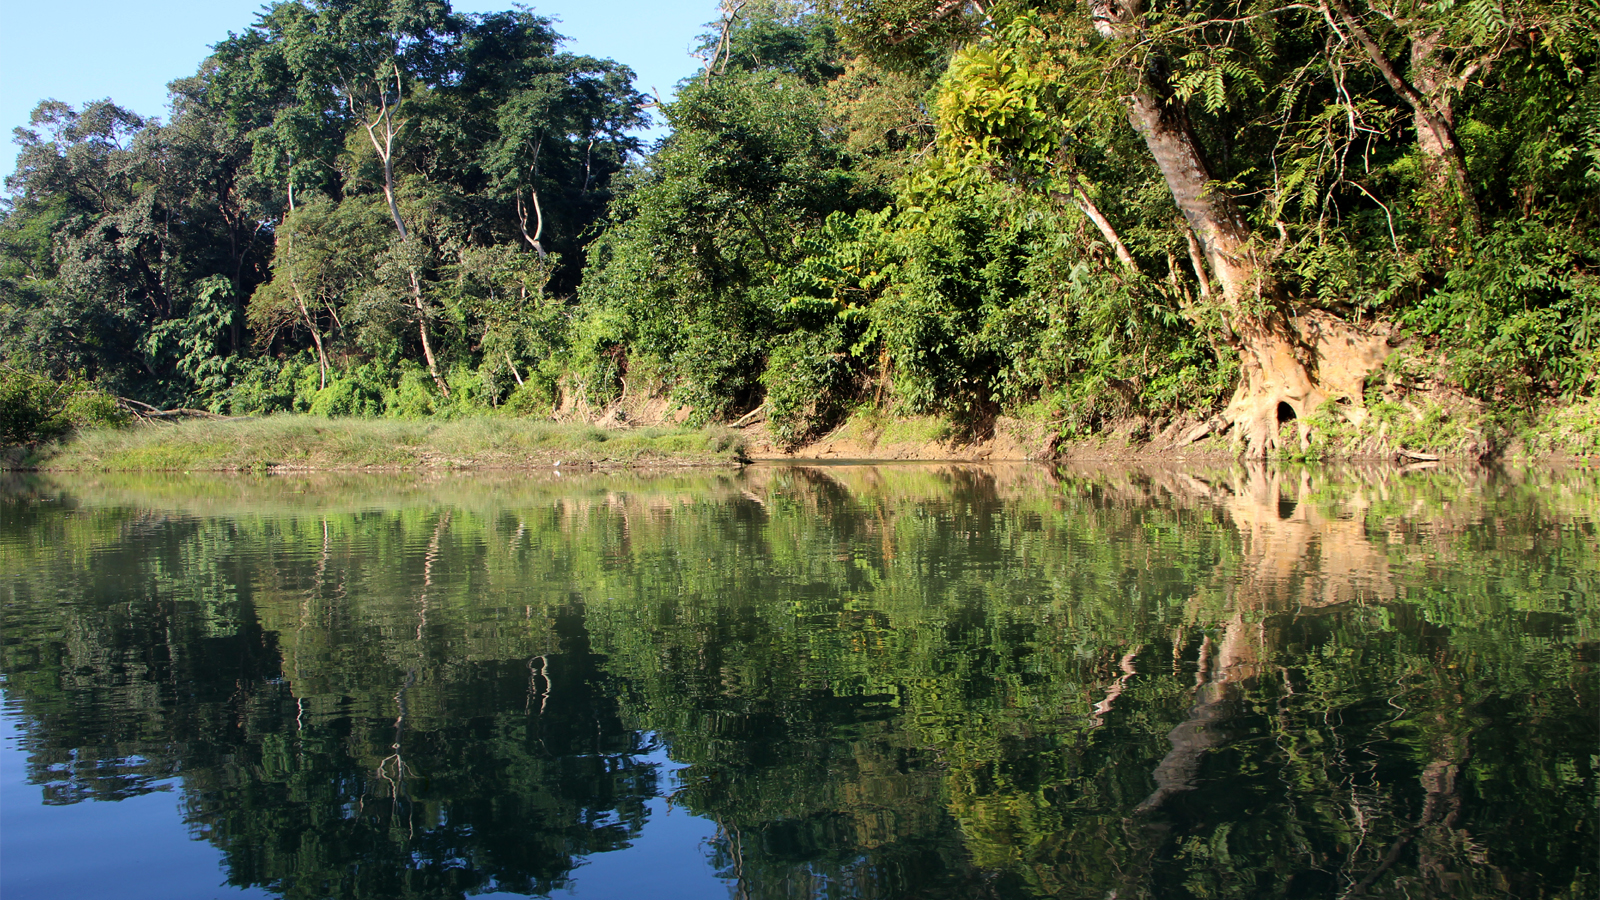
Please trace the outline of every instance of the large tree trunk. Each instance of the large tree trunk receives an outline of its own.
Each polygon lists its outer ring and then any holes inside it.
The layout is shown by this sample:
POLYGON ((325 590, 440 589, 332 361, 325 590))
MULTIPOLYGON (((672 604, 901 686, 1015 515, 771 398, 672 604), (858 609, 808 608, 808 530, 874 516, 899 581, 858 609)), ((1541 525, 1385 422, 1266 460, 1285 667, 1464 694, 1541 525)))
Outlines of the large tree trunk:
POLYGON ((1236 306, 1254 298, 1271 299, 1276 289, 1251 245, 1251 234, 1232 198, 1215 186, 1198 138, 1182 103, 1171 97, 1164 84, 1145 85, 1129 96, 1129 120, 1147 144, 1178 207, 1190 225, 1225 298, 1236 306))
POLYGON ((1454 131, 1453 86, 1440 53, 1441 33, 1434 31, 1413 37, 1410 53, 1412 77, 1421 102, 1413 103, 1413 123, 1424 168, 1432 193, 1440 201, 1434 208, 1442 210, 1470 233, 1476 233, 1479 227, 1479 213, 1468 176, 1464 152, 1454 131))
MULTIPOLYGON (((1223 416, 1247 454, 1261 458, 1277 448, 1282 425, 1294 419, 1302 447, 1310 438, 1304 419, 1326 401, 1341 402, 1359 417, 1364 377, 1387 356, 1387 342, 1323 312, 1292 315, 1233 198, 1217 184, 1183 102, 1174 97, 1157 62, 1135 74, 1136 86, 1128 98, 1130 122, 1149 148, 1178 207, 1192 229, 1225 305, 1234 344, 1241 356, 1240 382, 1223 416)), ((1095 27, 1107 39, 1121 42, 1138 37, 1139 0, 1093 0, 1091 7, 1095 27)))

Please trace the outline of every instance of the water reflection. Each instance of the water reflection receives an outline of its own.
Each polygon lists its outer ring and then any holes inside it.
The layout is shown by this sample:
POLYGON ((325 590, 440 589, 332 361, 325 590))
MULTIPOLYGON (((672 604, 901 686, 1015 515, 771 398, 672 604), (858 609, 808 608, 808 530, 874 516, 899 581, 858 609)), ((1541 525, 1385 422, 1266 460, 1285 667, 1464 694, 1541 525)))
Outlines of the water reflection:
POLYGON ((49 805, 132 797, 178 780, 191 830, 223 851, 229 882, 296 897, 417 896, 584 889, 584 860, 630 858, 668 820, 701 822, 705 868, 674 882, 686 897, 1575 896, 1596 890, 1598 485, 1593 473, 1232 469, 1214 470, 907 467, 756 467, 739 474, 389 478, 350 477, 15 480, 0 499, 6 698, 28 732, 29 776, 49 805))

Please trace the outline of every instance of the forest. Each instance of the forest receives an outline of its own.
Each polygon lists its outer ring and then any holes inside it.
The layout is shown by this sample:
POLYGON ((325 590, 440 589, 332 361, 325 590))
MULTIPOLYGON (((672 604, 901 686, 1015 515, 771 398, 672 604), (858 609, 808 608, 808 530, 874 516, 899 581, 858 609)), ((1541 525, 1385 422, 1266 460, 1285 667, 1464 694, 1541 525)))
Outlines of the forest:
POLYGON ((5 443, 123 415, 122 409, 185 407, 244 417, 289 412, 351 417, 590 416, 640 393, 666 397, 696 424, 730 422, 760 410, 779 446, 802 446, 856 413, 938 416, 974 436, 1003 414, 1042 422, 1063 440, 1096 434, 1121 421, 1227 441, 1256 457, 1310 444, 1318 430, 1361 425, 1388 407, 1469 409, 1509 429, 1543 409, 1594 403, 1600 353, 1600 3, 1590 0, 728 0, 708 13, 699 71, 666 99, 640 92, 626 63, 567 53, 551 21, 528 8, 462 15, 443 0, 288 0, 221 39, 196 73, 170 83, 170 117, 147 120, 107 100, 75 106, 44 100, 16 135, 21 149, 0 210, 0 395, 5 443), (670 129, 649 146, 639 136, 653 116, 670 129))

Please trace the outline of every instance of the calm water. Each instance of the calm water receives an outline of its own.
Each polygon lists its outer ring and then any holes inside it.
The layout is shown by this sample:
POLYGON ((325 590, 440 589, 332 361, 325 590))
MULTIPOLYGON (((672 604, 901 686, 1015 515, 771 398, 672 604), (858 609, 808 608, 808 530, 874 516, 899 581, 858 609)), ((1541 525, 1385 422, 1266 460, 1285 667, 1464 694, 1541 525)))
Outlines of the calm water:
POLYGON ((0 751, 0 892, 8 900, 119 897, 453 898, 468 895, 687 898, 1600 897, 1600 476, 1586 471, 1513 473, 1340 469, 1284 472, 836 466, 668 476, 69 478, 0 485, 0 664, 5 702, 0 751))

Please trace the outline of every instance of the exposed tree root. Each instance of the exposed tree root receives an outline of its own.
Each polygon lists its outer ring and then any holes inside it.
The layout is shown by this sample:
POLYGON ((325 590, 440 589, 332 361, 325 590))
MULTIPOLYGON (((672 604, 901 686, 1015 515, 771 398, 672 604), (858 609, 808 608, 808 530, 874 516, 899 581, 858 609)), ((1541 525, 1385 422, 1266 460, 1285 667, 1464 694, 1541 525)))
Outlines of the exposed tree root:
POLYGON ((1286 423, 1294 421, 1300 449, 1308 449, 1312 433, 1307 417, 1331 400, 1346 419, 1356 426, 1364 421, 1363 391, 1366 377, 1383 363, 1391 350, 1388 335, 1374 334, 1320 310, 1290 318, 1277 316, 1236 329, 1243 364, 1238 388, 1216 426, 1209 422, 1185 441, 1189 443, 1213 431, 1230 430, 1247 457, 1264 458, 1280 447, 1280 432, 1286 423))

